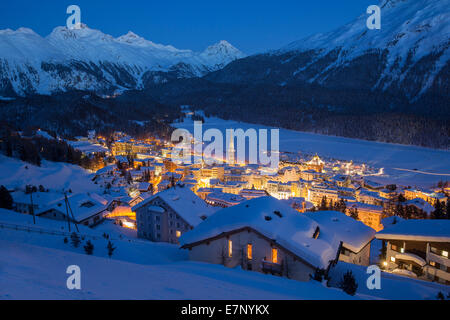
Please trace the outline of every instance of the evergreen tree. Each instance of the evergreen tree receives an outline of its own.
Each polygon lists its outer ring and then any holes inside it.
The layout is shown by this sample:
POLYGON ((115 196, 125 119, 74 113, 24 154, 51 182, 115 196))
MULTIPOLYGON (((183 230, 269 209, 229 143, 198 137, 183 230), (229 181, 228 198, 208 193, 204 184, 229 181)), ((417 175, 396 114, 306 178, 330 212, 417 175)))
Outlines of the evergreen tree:
POLYGON ((8 190, 3 186, 4 185, 0 186, 0 208, 8 209, 11 210, 13 206, 13 199, 8 190))
POLYGON ((358 285, 352 273, 353 272, 349 270, 344 274, 343 278, 340 283, 339 286, 342 290, 348 294, 353 296, 356 293, 358 285))
POLYGON ((73 232, 70 237, 71 239, 71 243, 73 247, 78 248, 81 242, 79 235, 77 233, 73 232))
POLYGON ((444 218, 444 212, 443 203, 439 202, 441 201, 436 201, 436 202, 434 206, 433 217, 436 219, 440 219, 444 218))
POLYGON ((319 207, 319 210, 327 210, 328 208, 327 204, 327 200, 326 196, 323 196, 319 207))
POLYGON ((450 219, 450 199, 447 199, 446 206, 446 212, 445 217, 446 219, 450 219))
POLYGON ((107 249, 108 251, 108 256, 111 258, 112 255, 115 249, 116 249, 111 242, 112 241, 108 241, 107 249))
POLYGON ((86 254, 91 255, 93 254, 94 247, 90 240, 89 239, 84 247, 84 251, 85 249, 86 254))
POLYGON ((351 217, 356 220, 358 220, 358 212, 357 208, 350 208, 349 211, 350 218, 351 217))

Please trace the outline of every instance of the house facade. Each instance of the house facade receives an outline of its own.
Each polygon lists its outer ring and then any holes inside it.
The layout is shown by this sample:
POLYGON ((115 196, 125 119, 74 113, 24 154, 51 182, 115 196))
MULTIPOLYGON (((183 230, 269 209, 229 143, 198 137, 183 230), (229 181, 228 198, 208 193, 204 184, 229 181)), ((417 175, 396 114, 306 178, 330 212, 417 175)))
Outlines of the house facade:
POLYGON ((177 243, 180 236, 197 225, 205 218, 212 213, 212 209, 201 199, 197 196, 187 187, 175 186, 149 197, 133 207, 132 211, 136 213, 136 220, 138 237, 157 242, 177 243))
POLYGON ((282 276, 302 281, 308 281, 318 269, 327 272, 328 268, 340 259, 354 263, 368 265, 370 254, 370 242, 373 238, 375 231, 342 213, 336 212, 316 212, 314 218, 308 214, 301 214, 284 201, 271 197, 260 197, 220 210, 183 236, 180 240, 183 248, 188 250, 190 260, 219 264, 229 267, 239 266, 243 269, 282 276), (350 250, 348 256, 342 249, 350 250))
POLYGON ((189 260, 218 264, 221 264, 227 267, 233 268, 239 266, 244 270, 255 271, 263 273, 282 276, 301 281, 308 281, 315 272, 317 267, 298 256, 257 231, 247 227, 233 231, 195 243, 183 246, 188 250, 189 260))
POLYGON ((419 220, 412 219, 399 222, 376 234, 377 239, 383 240, 386 251, 385 259, 383 265, 388 271, 405 275, 425 280, 434 281, 443 284, 450 285, 450 261, 449 257, 450 247, 450 220, 419 220))

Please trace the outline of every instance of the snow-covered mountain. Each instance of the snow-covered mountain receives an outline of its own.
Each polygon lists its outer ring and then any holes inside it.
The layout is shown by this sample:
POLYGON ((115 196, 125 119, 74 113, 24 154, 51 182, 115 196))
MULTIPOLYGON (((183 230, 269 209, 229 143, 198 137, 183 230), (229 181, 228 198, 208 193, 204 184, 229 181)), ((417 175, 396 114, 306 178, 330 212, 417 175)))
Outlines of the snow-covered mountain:
POLYGON ((0 30, 0 94, 9 95, 17 94, 24 95, 31 93, 49 93, 74 89, 102 91, 111 91, 117 89, 142 88, 143 81, 167 82, 165 75, 170 73, 170 78, 200 76, 223 67, 233 60, 244 57, 244 54, 227 42, 223 40, 201 52, 177 49, 172 46, 167 46, 154 43, 139 36, 130 31, 125 35, 115 38, 82 24, 80 29, 69 29, 65 27, 56 27, 51 34, 44 38, 28 28, 0 30))
POLYGON ((379 4, 381 11, 381 30, 369 30, 365 24, 369 15, 364 12, 352 22, 328 33, 316 34, 292 43, 278 50, 260 55, 252 56, 229 65, 223 70, 207 77, 211 80, 222 82, 270 82, 274 84, 285 85, 302 83, 311 83, 330 88, 345 88, 399 92, 410 101, 414 101, 428 91, 441 92, 448 92, 448 84, 450 49, 450 0, 382 0, 379 4))

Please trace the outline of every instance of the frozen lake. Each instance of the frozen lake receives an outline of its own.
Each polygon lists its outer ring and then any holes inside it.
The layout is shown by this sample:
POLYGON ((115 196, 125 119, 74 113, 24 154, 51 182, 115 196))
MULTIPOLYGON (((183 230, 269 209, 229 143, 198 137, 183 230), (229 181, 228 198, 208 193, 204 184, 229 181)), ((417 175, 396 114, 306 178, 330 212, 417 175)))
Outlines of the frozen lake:
MULTIPOLYGON (((376 142, 302 132, 284 129, 280 129, 279 135, 280 141, 280 152, 295 152, 316 153, 320 156, 365 163, 378 168, 384 168, 385 176, 377 176, 370 179, 378 182, 385 183, 389 182, 415 186, 429 187, 441 180, 450 180, 450 151, 441 150, 412 146, 376 142)), ((259 129, 274 129, 272 127, 213 118, 206 118, 203 127, 203 131, 212 128, 220 129, 225 135, 225 130, 242 128, 244 131, 250 128, 259 129)), ((193 133, 194 125, 192 120, 187 117, 182 123, 174 123, 173 126, 186 129, 193 133)))

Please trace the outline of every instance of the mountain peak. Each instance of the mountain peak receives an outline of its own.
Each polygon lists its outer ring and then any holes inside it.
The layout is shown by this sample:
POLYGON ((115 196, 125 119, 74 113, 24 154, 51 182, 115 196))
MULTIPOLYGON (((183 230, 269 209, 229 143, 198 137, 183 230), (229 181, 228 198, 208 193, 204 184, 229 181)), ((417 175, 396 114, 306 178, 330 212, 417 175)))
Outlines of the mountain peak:
POLYGON ((235 57, 235 59, 243 57, 244 55, 241 51, 236 48, 227 41, 225 40, 220 40, 220 41, 208 47, 204 50, 202 54, 205 55, 216 55, 231 56, 235 57))
POLYGON ((116 39, 119 41, 130 42, 134 42, 136 40, 144 39, 133 32, 132 31, 128 31, 126 34, 121 36, 116 39))

